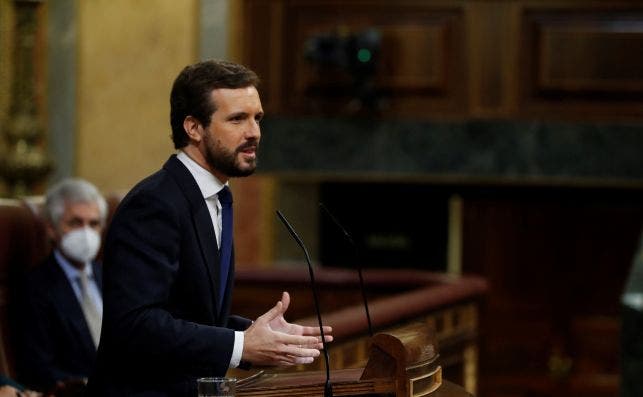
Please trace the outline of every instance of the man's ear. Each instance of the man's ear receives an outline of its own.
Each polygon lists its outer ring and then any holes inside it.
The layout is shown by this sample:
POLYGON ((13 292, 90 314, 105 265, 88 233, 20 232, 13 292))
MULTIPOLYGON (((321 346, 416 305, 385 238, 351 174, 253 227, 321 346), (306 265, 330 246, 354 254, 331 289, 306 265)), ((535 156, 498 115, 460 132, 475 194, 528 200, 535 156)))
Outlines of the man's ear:
POLYGON ((203 129, 201 124, 195 117, 191 116, 187 116, 184 120, 183 124, 184 130, 190 139, 198 144, 202 139, 202 131, 203 129))
POLYGON ((57 242, 58 236, 57 230, 56 229, 54 225, 52 225, 50 221, 46 221, 45 223, 45 227, 47 235, 50 241, 55 242, 57 242))

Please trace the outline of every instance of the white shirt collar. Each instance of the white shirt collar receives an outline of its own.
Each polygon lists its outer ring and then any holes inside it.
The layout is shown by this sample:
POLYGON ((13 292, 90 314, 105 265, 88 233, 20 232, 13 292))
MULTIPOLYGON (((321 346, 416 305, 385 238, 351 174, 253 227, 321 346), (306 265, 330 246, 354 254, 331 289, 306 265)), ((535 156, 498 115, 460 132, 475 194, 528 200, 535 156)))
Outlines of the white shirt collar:
POLYGON ((219 192, 228 183, 224 184, 220 181, 211 173, 188 156, 184 151, 180 150, 177 155, 177 157, 188 169, 191 174, 194 178, 205 200, 206 199, 211 198, 219 192))

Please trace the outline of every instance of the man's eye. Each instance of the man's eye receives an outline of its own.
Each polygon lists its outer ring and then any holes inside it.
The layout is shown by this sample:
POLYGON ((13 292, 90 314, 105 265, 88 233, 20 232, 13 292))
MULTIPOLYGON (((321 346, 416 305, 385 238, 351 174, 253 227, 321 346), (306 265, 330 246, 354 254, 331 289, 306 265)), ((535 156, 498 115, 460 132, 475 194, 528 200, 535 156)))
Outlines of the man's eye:
POLYGON ((78 227, 83 225, 83 224, 82 220, 78 219, 73 219, 67 222, 68 226, 73 227, 78 227))

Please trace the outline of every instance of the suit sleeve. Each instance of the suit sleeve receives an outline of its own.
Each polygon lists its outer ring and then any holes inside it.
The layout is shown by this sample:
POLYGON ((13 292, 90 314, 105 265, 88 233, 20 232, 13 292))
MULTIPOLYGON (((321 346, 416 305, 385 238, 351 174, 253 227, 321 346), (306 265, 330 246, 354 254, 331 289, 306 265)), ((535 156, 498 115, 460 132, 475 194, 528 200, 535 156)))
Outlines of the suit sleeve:
POLYGON ((106 345, 104 349, 116 353, 117 359, 155 367, 168 366, 177 369, 206 369, 217 374, 223 374, 229 365, 234 339, 234 330, 212 326, 175 317, 171 314, 176 302, 172 298, 181 293, 190 294, 191 285, 183 291, 176 291, 181 286, 190 283, 183 279, 185 272, 181 267, 197 266, 187 262, 183 246, 191 224, 189 213, 167 200, 163 196, 140 193, 132 196, 121 205, 113 221, 106 241, 103 279, 104 285, 104 316, 103 331, 106 345))
POLYGON ((240 316, 232 315, 228 317, 228 322, 227 324, 228 328, 234 329, 236 331, 245 331, 252 324, 252 320, 240 316))

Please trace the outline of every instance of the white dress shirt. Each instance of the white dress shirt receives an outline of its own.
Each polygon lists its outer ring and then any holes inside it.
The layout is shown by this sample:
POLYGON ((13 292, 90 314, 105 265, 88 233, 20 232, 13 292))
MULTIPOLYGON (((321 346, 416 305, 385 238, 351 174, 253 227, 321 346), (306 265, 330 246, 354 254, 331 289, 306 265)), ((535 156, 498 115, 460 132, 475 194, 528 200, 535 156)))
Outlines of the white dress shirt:
MULTIPOLYGON (((217 241, 217 246, 220 247, 222 224, 222 206, 218 199, 217 193, 226 185, 220 181, 211 173, 193 160, 184 151, 179 151, 177 157, 187 168, 195 180, 202 194, 208 208, 215 233, 217 241)), ((241 356, 243 351, 244 333, 240 331, 235 331, 235 335, 233 351, 229 367, 234 368, 238 367, 241 360, 241 356)))

